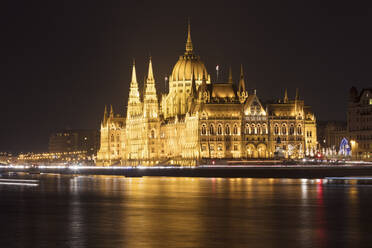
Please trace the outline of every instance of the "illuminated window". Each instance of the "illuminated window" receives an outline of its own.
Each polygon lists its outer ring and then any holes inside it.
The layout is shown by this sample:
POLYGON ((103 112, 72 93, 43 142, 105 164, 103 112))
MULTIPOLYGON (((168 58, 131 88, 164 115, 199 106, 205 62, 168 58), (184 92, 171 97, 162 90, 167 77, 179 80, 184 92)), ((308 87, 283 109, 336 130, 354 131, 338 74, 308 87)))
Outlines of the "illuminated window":
POLYGON ((238 128, 236 124, 234 125, 233 134, 236 135, 238 134, 238 128))
POLYGON ((262 126, 263 134, 267 134, 267 128, 265 124, 262 126))
POLYGON ((229 125, 226 125, 225 132, 226 135, 230 135, 230 129, 229 125))
POLYGON ((282 134, 285 135, 286 135, 287 131, 286 127, 284 124, 282 127, 282 134))
POLYGON ((202 127, 201 135, 202 133, 202 135, 206 135, 206 125, 203 124, 202 127))
POLYGON ((302 128, 300 124, 297 129, 297 133, 298 135, 302 135, 302 128))
POLYGON ((274 134, 277 134, 275 135, 279 134, 279 129, 278 125, 275 125, 274 128, 274 134))
POLYGON ((210 134, 213 135, 215 134, 214 127, 214 126, 212 123, 210 126, 210 134))
POLYGON ((261 129, 260 125, 257 125, 257 133, 260 134, 261 134, 261 129))
POLYGON ((248 134, 249 132, 249 124, 246 124, 245 129, 245 134, 248 134))
POLYGON ((370 99, 369 100, 369 105, 372 105, 372 98, 370 99))
POLYGON ((218 126, 218 131, 217 129, 218 135, 222 135, 222 126, 220 123, 218 126))

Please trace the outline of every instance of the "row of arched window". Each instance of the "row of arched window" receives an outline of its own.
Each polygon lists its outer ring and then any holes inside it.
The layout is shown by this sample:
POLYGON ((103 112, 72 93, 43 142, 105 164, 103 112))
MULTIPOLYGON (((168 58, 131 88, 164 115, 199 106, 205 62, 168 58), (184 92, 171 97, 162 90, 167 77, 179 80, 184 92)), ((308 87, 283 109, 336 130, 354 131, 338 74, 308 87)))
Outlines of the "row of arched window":
POLYGON ((267 134, 267 128, 266 124, 261 124, 263 125, 257 124, 258 125, 253 124, 249 125, 250 124, 246 124, 245 127, 244 133, 247 134, 267 134))
MULTIPOLYGON (((265 124, 259 125, 261 124, 246 124, 244 129, 244 133, 247 134, 268 134, 268 132, 267 125, 265 124)), ((230 126, 229 124, 225 125, 224 131, 222 123, 217 125, 217 130, 215 130, 215 127, 213 123, 209 127, 209 134, 212 135, 223 135, 221 134, 230 135, 231 133, 230 126)), ((278 124, 274 124, 274 134, 279 135, 279 134, 284 135, 294 135, 295 133, 295 127, 292 123, 289 127, 289 131, 287 128, 287 124, 283 124, 280 128, 278 124)), ((201 130, 201 134, 203 135, 207 135, 208 131, 207 125, 206 124, 202 124, 201 130)), ((234 135, 238 135, 239 133, 238 127, 236 123, 233 127, 232 134, 234 135)), ((296 129, 296 134, 298 135, 302 135, 302 126, 298 125, 296 129)))
MULTIPOLYGON (((275 124, 274 129, 274 134, 277 135, 282 134, 280 135, 285 135, 289 134, 290 135, 294 135, 295 133, 295 127, 292 123, 289 127, 289 130, 287 130, 287 125, 285 124, 284 123, 281 127, 281 129, 278 124, 275 124)), ((298 124, 296 132, 298 135, 302 135, 302 126, 298 124)))
MULTIPOLYGON (((209 134, 212 135, 216 135, 214 134, 221 135, 223 134, 228 135, 233 134, 234 135, 238 135, 239 133, 238 127, 237 124, 234 125, 232 129, 231 131, 231 129, 229 124, 225 125, 225 128, 223 128, 222 124, 218 124, 217 126, 217 130, 215 129, 215 125, 213 124, 212 123, 209 127, 209 134), (230 132, 232 131, 232 133, 230 132)), ((203 124, 201 128, 201 133, 202 135, 206 135, 208 131, 207 129, 207 125, 205 124, 203 124)))

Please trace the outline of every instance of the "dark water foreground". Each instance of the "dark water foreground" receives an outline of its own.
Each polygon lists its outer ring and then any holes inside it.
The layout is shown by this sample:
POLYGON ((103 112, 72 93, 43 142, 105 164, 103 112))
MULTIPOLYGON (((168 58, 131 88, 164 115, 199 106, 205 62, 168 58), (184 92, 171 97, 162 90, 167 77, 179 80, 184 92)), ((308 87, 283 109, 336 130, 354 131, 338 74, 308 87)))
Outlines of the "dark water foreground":
POLYGON ((0 216, 1 222, 0 247, 372 247, 372 186, 353 181, 333 183, 325 180, 293 179, 244 179, 161 177, 128 178, 113 176, 20 175, 18 179, 33 179, 36 186, 16 185, 2 185, 0 179, 0 216))

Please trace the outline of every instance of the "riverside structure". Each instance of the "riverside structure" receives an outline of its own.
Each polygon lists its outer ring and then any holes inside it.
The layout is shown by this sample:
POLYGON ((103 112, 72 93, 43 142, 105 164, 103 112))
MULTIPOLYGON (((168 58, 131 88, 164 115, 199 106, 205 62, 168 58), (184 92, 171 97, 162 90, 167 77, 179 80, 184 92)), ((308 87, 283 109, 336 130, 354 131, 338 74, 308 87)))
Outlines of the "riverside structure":
POLYGON ((189 25, 188 29, 185 53, 180 56, 169 77, 169 92, 158 96, 151 58, 148 65, 148 73, 143 91, 138 86, 135 63, 133 63, 126 117, 114 113, 113 107, 108 114, 106 107, 101 125, 101 131, 100 148, 97 154, 97 165, 136 165, 175 164, 194 165, 204 159, 241 159, 258 158, 263 159, 277 156, 289 158, 301 158, 314 152, 317 146, 316 127, 316 119, 309 106, 305 106, 304 101, 299 99, 298 91, 294 100, 289 99, 285 90, 284 98, 274 103, 269 103, 264 106, 257 95, 255 90, 249 93, 246 87, 245 78, 242 65, 237 88, 234 83, 230 67, 228 81, 224 83, 212 83, 209 75, 204 64, 194 52, 189 25))

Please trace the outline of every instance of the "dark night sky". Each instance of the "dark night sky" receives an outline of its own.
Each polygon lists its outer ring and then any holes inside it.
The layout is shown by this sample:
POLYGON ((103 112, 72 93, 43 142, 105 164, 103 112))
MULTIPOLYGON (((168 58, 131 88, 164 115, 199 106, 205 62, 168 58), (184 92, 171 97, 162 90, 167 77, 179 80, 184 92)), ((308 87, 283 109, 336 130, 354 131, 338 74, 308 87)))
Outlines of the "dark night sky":
POLYGON ((221 64, 223 76, 227 77, 228 66, 232 64, 234 79, 238 79, 240 62, 245 66, 247 88, 257 88, 257 95, 262 99, 268 99, 282 97, 284 88, 288 88, 289 94, 293 97, 297 86, 306 104, 311 105, 319 120, 344 120, 348 90, 351 86, 370 87, 372 80, 372 10, 369 6, 356 4, 350 1, 344 4, 338 2, 334 5, 316 4, 311 1, 296 1, 301 3, 287 5, 280 1, 261 1, 261 5, 248 1, 210 1, 153 1, 146 3, 139 1, 92 1, 11 1, 2 4, 0 12, 1 33, 0 40, 0 70, 1 92, 0 151, 46 151, 50 132, 64 128, 98 128, 105 104, 113 104, 115 111, 124 113, 129 87, 132 58, 136 59, 138 77, 142 83, 147 67, 149 53, 153 59, 154 70, 159 90, 164 90, 164 76, 170 74, 173 66, 184 51, 187 17, 191 18, 193 44, 197 54, 201 56, 213 78, 216 64, 221 64))

